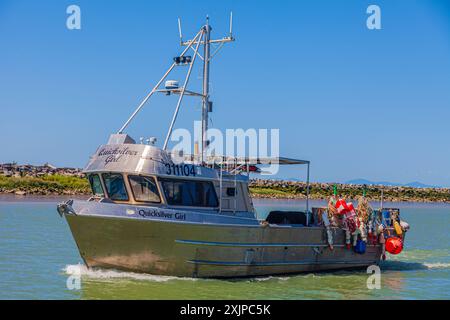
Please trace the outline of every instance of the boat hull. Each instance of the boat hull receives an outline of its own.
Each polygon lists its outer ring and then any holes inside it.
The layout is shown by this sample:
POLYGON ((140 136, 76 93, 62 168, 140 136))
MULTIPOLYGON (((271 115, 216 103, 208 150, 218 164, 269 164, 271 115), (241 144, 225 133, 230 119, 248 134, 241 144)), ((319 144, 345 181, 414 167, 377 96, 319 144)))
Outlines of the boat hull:
POLYGON ((261 276, 277 274, 286 274, 366 267, 379 262, 382 251, 381 245, 368 245, 365 254, 358 254, 345 247, 345 232, 336 228, 332 230, 335 245, 332 251, 327 245, 325 227, 308 227, 247 225, 231 225, 143 220, 116 217, 66 214, 65 216, 82 257, 88 267, 109 268, 128 271, 172 276, 212 278, 261 276))

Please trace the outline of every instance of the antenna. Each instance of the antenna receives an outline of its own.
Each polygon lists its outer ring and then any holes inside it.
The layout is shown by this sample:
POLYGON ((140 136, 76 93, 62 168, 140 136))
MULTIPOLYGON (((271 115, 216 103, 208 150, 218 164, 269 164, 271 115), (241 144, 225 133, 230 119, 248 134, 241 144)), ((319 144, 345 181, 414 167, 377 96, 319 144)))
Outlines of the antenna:
POLYGON ((229 37, 232 38, 232 31, 233 17, 233 13, 231 10, 230 15, 230 26, 229 33, 229 37))
POLYGON ((180 45, 184 44, 183 43, 182 36, 181 19, 179 18, 178 18, 178 25, 179 33, 180 41, 180 45))
MULTIPOLYGON (((212 58, 218 53, 225 43, 231 42, 235 40, 232 36, 232 12, 230 12, 230 22, 229 35, 220 39, 211 39, 210 36, 212 27, 209 24, 209 15, 206 16, 206 24, 202 27, 204 39, 185 41, 181 42, 182 46, 191 46, 198 43, 202 43, 204 48, 203 59, 203 83, 202 98, 203 102, 202 111, 202 134, 201 161, 203 162, 209 142, 207 138, 208 122, 208 115, 212 110, 212 102, 210 101, 209 86, 209 65, 212 58), (219 45, 215 51, 211 53, 210 48, 211 44, 217 44, 219 45)), ((199 54, 196 50, 195 55, 199 54)), ((181 37, 181 30, 180 35, 181 37)))
POLYGON ((381 190, 381 194, 380 205, 380 209, 383 209, 384 201, 384 191, 382 186, 381 190))

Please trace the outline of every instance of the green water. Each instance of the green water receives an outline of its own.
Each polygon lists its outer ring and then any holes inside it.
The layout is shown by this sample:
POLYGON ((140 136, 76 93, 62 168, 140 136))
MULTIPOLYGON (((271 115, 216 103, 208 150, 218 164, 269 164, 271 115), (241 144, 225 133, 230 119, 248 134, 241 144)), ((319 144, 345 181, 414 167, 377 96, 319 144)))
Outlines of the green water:
MULTIPOLYGON (((366 283, 368 275, 365 271, 339 272, 278 277, 272 277, 238 280, 214 280, 188 279, 137 274, 103 270, 92 271, 82 267, 81 289, 69 290, 66 283, 69 275, 65 271, 69 267, 82 263, 66 222, 58 216, 55 209, 56 199, 33 201, 8 200, 0 199, 0 299, 394 299, 450 299, 450 229, 450 205, 430 204, 394 204, 402 208, 402 217, 410 223, 412 229, 407 233, 406 250, 396 257, 388 255, 388 261, 381 266, 381 289, 368 290, 366 283)), ((302 201, 255 200, 259 215, 263 216, 273 208, 297 208, 305 205, 302 201)))

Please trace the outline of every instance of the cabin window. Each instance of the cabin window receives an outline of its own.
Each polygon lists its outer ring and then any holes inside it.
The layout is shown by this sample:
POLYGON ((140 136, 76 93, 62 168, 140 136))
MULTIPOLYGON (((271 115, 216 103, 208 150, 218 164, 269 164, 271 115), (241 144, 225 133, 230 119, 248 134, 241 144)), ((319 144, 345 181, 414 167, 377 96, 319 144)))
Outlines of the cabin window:
POLYGON ((218 202, 215 190, 212 182, 204 181, 181 180, 177 179, 161 179, 164 191, 168 204, 173 205, 204 207, 218 207, 218 202))
POLYGON ((108 195, 111 200, 123 201, 127 201, 128 200, 128 196, 125 185, 123 177, 121 174, 113 173, 104 173, 102 175, 106 188, 108 195))
POLYGON ((226 192, 227 196, 232 197, 236 196, 236 188, 232 187, 230 187, 226 189, 226 192))
POLYGON ((129 181, 134 198, 136 201, 145 202, 152 202, 159 203, 161 202, 158 190, 154 178, 150 177, 138 176, 129 176, 129 181))
POLYGON ((88 178, 92 191, 93 195, 96 196, 100 197, 104 197, 104 191, 101 182, 100 177, 97 175, 99 174, 92 174, 88 176, 88 178))

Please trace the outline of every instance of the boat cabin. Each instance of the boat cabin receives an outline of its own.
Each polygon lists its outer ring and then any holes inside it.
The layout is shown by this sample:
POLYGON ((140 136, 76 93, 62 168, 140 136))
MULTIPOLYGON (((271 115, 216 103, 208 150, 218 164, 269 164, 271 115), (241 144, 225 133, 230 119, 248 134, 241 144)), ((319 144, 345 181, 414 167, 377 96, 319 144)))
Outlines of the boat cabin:
POLYGON ((237 172, 231 173, 217 163, 199 165, 192 156, 184 157, 183 162, 175 162, 169 153, 154 146, 143 144, 136 144, 129 136, 121 134, 113 135, 108 144, 100 146, 92 157, 84 171, 92 189, 93 199, 117 203, 138 205, 201 209, 235 213, 240 212, 254 212, 248 188, 249 177, 237 172))
POLYGON ((222 188, 219 181, 198 179, 199 178, 191 179, 175 177, 163 177, 149 174, 118 172, 93 172, 87 174, 94 198, 105 199, 115 203, 123 203, 137 205, 144 205, 178 207, 202 209, 211 209, 221 211, 248 211, 253 212, 253 206, 249 198, 248 183, 241 181, 236 182, 227 180, 222 182, 222 188), (219 197, 221 189, 222 196, 219 197))
POLYGON ((202 210, 255 218, 255 210, 252 202, 248 185, 251 167, 260 164, 271 164, 277 161, 281 164, 308 164, 308 180, 309 178, 309 162, 305 161, 284 158, 270 159, 261 159, 210 157, 203 164, 196 156, 188 155, 176 158, 168 152, 152 145, 144 144, 137 144, 132 138, 125 134, 113 134, 106 145, 100 146, 90 160, 84 171, 90 184, 93 195, 90 201, 98 201, 122 204, 202 210))

